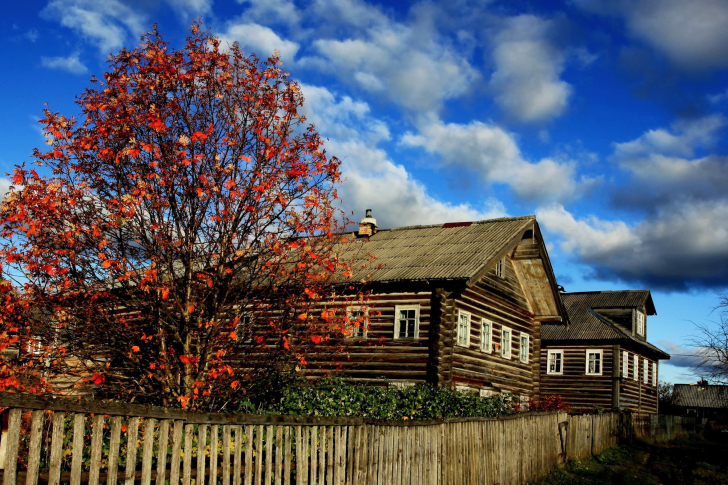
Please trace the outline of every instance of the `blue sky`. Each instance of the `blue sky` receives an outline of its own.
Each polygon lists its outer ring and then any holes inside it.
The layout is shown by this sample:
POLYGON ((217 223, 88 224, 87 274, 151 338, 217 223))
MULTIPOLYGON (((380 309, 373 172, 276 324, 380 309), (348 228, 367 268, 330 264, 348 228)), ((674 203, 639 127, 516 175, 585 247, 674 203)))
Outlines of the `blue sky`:
MULTIPOLYGON (((72 100, 89 85, 89 76, 103 74, 108 53, 137 45, 141 34, 157 23, 166 41, 180 47, 193 19, 200 18, 216 35, 264 58, 277 48, 287 70, 302 84, 308 119, 329 139, 326 151, 341 158, 345 181, 340 191, 345 210, 357 221, 371 207, 381 228, 535 214, 543 228, 558 280, 569 291, 651 288, 659 315, 648 319, 648 339, 674 355, 670 364, 661 366, 661 378, 673 382, 694 382, 686 347, 695 331, 691 322, 707 323, 719 317, 712 310, 728 287, 728 53, 728 2, 721 0, 582 0, 537 2, 460 0, 409 2, 349 0, 145 0, 33 0, 6 5, 2 21, 1 172, 30 159, 32 148, 44 144, 37 121, 45 105, 66 115, 79 113, 72 100)), ((2 177, 0 190, 5 191, 10 182, 2 177)))

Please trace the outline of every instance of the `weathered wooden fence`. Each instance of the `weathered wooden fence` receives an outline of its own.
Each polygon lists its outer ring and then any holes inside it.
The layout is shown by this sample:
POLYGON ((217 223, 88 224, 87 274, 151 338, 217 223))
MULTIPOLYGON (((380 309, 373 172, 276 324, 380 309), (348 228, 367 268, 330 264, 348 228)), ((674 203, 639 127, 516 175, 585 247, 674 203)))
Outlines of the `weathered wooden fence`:
POLYGON ((324 418, 197 413, 157 407, 103 403, 0 393, 0 406, 8 409, 8 427, 0 444, 4 457, 3 485, 58 485, 62 484, 152 485, 241 485, 476 484, 522 484, 543 475, 565 459, 579 459, 615 445, 620 426, 634 425, 613 414, 598 416, 569 416, 564 413, 521 414, 500 419, 443 420, 418 422, 386 422, 347 418, 324 418))

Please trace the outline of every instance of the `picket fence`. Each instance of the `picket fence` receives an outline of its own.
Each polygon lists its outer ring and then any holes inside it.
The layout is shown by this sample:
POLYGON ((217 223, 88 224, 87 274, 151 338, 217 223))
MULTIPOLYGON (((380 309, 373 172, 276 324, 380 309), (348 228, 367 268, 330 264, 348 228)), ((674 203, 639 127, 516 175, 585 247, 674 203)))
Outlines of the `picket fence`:
MULTIPOLYGON (((618 433, 624 434, 625 427, 642 426, 626 434, 643 436, 651 431, 643 423, 614 414, 573 417, 561 412, 521 414, 497 419, 456 419, 410 422, 373 421, 356 418, 324 418, 187 412, 175 409, 0 393, 0 407, 7 408, 8 424, 0 444, 3 485, 98 485, 101 481, 109 485, 252 485, 477 484, 522 484, 547 474, 556 464, 568 459, 580 459, 615 445, 618 433)), ((676 420, 671 429, 683 429, 676 420)))

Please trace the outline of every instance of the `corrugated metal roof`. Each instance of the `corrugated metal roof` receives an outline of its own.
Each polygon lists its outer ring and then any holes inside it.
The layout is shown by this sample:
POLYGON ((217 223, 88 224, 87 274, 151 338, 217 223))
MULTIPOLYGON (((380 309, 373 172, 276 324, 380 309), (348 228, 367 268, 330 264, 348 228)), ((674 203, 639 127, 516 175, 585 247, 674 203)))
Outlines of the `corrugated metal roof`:
POLYGON ((668 354, 648 342, 636 339, 608 321, 597 313, 594 309, 605 308, 633 308, 640 307, 648 301, 652 308, 652 312, 648 309, 648 314, 655 314, 649 290, 627 290, 623 291, 613 291, 566 293, 561 294, 570 324, 542 324, 541 335, 543 341, 578 341, 601 340, 629 341, 665 356, 661 358, 669 358, 668 354))
POLYGON ((717 408, 728 409, 728 386, 716 385, 701 386, 688 384, 675 384, 673 388, 673 404, 678 406, 708 408, 717 408))
POLYGON ((473 222, 468 225, 457 225, 453 224, 403 227, 379 231, 373 236, 356 240, 353 244, 346 244, 341 258, 354 266, 353 279, 361 277, 370 282, 378 282, 470 279, 490 263, 505 249, 506 245, 535 223, 535 216, 496 219, 473 222), (369 255, 376 259, 366 263, 369 255), (355 269, 365 263, 366 269, 355 269))

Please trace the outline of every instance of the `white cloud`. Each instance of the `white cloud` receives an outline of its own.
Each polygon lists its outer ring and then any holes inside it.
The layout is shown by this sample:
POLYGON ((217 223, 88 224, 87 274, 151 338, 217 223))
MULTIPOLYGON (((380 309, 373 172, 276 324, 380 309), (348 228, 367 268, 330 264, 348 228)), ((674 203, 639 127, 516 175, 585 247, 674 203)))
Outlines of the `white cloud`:
POLYGON ((83 64, 79 58, 79 54, 75 53, 67 57, 41 57, 41 62, 42 66, 53 69, 63 70, 75 74, 83 74, 88 71, 87 67, 83 64))
POLYGON ((11 180, 4 177, 0 177, 0 200, 1 202, 3 198, 4 199, 10 188, 13 184, 11 180))
POLYGON ((258 22, 267 21, 282 21, 289 24, 297 24, 300 20, 300 13, 294 3, 288 0, 235 0, 246 7, 245 16, 258 22))
POLYGON ((519 196, 530 199, 547 200, 561 200, 577 196, 594 181, 584 180, 577 182, 575 178, 575 162, 567 161, 562 162, 547 158, 531 163, 524 159, 513 136, 496 125, 474 121, 467 124, 445 123, 434 118, 430 118, 419 125, 419 133, 406 133, 401 140, 403 145, 421 147, 432 153, 438 154, 443 164, 464 167, 477 173, 487 182, 498 182, 508 184, 519 196))
POLYGON ((642 40, 668 57, 674 65, 688 69, 702 69, 728 67, 728 3, 723 0, 592 0, 571 0, 584 9, 603 14, 616 14, 623 17, 631 35, 642 40))
POLYGON ((567 107, 572 88, 569 84, 559 78, 564 66, 564 55, 548 40, 553 22, 530 15, 520 15, 506 20, 503 28, 495 37, 493 55, 496 69, 490 80, 490 86, 496 95, 495 101, 507 114, 517 120, 527 122, 538 122, 561 115, 567 107))
POLYGON ((299 48, 299 44, 282 38, 271 29, 265 26, 253 23, 243 23, 231 22, 225 31, 217 35, 223 41, 231 44, 237 41, 240 45, 243 51, 247 54, 255 53, 259 58, 264 59, 271 55, 274 51, 278 50, 285 65, 292 65, 299 48))
POLYGON ((707 96, 708 101, 713 104, 718 104, 728 100, 728 90, 726 90, 721 93, 710 95, 707 96))
POLYGON ((212 8, 213 0, 165 0, 167 4, 171 7, 182 21, 189 22, 200 16, 210 13, 212 8))
POLYGON ((72 29, 97 45, 100 51, 104 53, 118 50, 124 43, 129 32, 135 37, 142 35, 147 25, 146 17, 136 9, 118 0, 51 0, 40 14, 48 20, 57 20, 64 26, 72 29))

